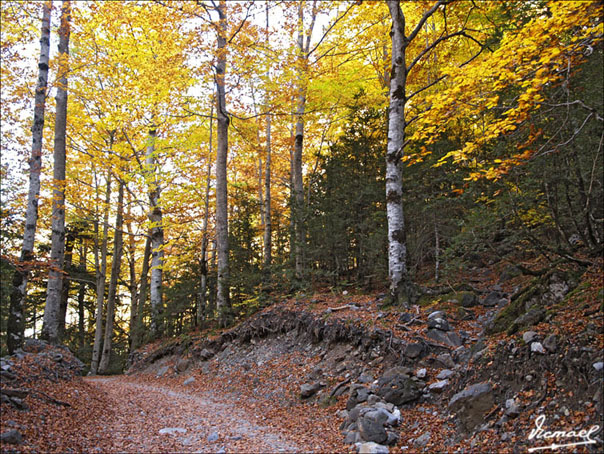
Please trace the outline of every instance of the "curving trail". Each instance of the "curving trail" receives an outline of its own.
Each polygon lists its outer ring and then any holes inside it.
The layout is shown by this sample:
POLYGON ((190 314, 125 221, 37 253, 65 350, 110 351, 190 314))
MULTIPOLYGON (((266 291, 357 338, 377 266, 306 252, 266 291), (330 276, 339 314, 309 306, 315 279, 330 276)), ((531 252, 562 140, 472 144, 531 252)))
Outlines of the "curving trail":
POLYGON ((254 421, 254 415, 248 415, 244 404, 231 396, 215 396, 210 392, 192 388, 178 391, 168 388, 157 382, 150 384, 135 377, 118 376, 114 377, 91 377, 84 380, 103 393, 112 417, 110 421, 99 422, 98 443, 96 447, 90 446, 91 451, 138 452, 296 452, 304 451, 276 428, 260 425, 254 421))

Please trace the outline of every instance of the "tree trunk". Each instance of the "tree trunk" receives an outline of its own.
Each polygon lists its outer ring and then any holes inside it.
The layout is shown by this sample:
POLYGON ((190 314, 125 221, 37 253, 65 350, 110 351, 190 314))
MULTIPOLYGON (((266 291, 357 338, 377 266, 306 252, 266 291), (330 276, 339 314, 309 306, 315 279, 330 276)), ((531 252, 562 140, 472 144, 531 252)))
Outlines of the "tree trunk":
POLYGON ((43 13, 41 29, 38 81, 36 86, 32 134, 32 143, 29 176, 29 186, 25 220, 25 227, 19 265, 16 269, 13 277, 7 326, 7 346, 10 354, 22 346, 25 326, 24 305, 31 263, 34 257, 33 252, 38 213, 38 201, 40 190, 40 177, 42 162, 42 148, 46 94, 48 77, 50 38, 50 21, 52 1, 45 1, 43 7, 43 13))
POLYGON ((226 109, 225 79, 226 69, 227 35, 227 29, 226 0, 220 0, 217 9, 219 16, 217 39, 216 85, 217 91, 217 150, 216 173, 216 228, 218 263, 217 286, 217 308, 222 326, 227 326, 231 319, 229 275, 228 213, 227 167, 229 118, 226 109))
POLYGON ((206 303, 208 268, 207 258, 208 236, 209 206, 211 167, 211 160, 213 152, 213 120, 214 104, 211 105, 210 120, 209 149, 207 166, 206 181, 204 215, 202 239, 202 244, 200 270, 201 277, 200 280, 200 292, 199 301, 196 313, 196 325, 201 328, 205 312, 207 312, 206 303))
POLYGON ((410 304, 409 279, 407 265, 407 254, 406 233, 402 197, 402 158, 405 139, 405 132, 406 76, 406 56, 405 19, 398 0, 389 0, 388 4, 392 21, 391 37, 392 41, 392 65, 389 95, 389 111, 388 138, 386 162, 386 190, 388 233, 388 255, 390 286, 390 295, 394 303, 410 304))
POLYGON ((72 271, 73 251, 74 245, 76 238, 76 231, 72 228, 68 227, 67 230, 65 244, 64 274, 64 278, 59 311, 59 338, 62 342, 64 338, 65 331, 66 317, 70 287, 71 282, 70 275, 72 271))
POLYGON ((118 191, 118 197, 114 243, 111 275, 108 292, 106 321, 105 330, 101 360, 99 366, 99 373, 104 374, 107 372, 111 354, 112 338, 118 281, 121 268, 121 264, 123 249, 123 235, 122 230, 123 226, 124 192, 124 183, 120 180, 118 191))
MULTIPOLYGON (((266 120, 266 156, 264 181, 265 187, 264 210, 264 262, 263 267, 267 281, 270 277, 270 268, 272 260, 272 232, 271 209, 271 118, 269 98, 267 89, 264 94, 265 98, 266 120)), ((266 6, 266 37, 265 44, 268 50, 269 42, 269 5, 267 1, 266 6)), ((267 62, 266 76, 267 84, 270 80, 270 66, 267 62)))
POLYGON ((135 327, 132 338, 131 347, 131 352, 137 349, 142 344, 144 327, 143 323, 144 307, 146 302, 148 285, 149 261, 151 254, 151 232, 149 232, 145 243, 142 270, 141 269, 140 288, 137 303, 137 313, 135 327))
POLYGON ((149 132, 149 143, 147 150, 146 162, 149 181, 149 198, 151 210, 148 216, 151 223, 150 234, 151 232, 151 280, 150 289, 151 311, 151 335, 153 339, 160 337, 163 333, 163 311, 162 290, 163 268, 163 257, 164 235, 162 222, 163 216, 162 210, 159 204, 161 191, 157 176, 157 162, 155 154, 155 146, 156 130, 152 128, 149 132))
MULTIPOLYGON (((81 351, 83 349, 85 342, 85 324, 84 326, 85 311, 84 304, 86 292, 86 283, 82 280, 80 283, 77 297, 78 307, 78 346, 81 351)), ((80 254, 80 262, 78 267, 79 275, 84 276, 87 274, 86 269, 86 247, 82 240, 80 247, 79 256, 80 254)))
POLYGON ((65 200, 66 146, 67 100, 67 76, 69 69, 68 63, 70 28, 70 0, 64 0, 62 5, 61 22, 59 33, 59 81, 56 98, 56 111, 53 162, 53 187, 52 232, 52 239, 50 259, 50 267, 42 333, 42 337, 52 343, 57 343, 59 339, 59 309, 63 279, 63 268, 65 241, 65 200))
POLYGON ((111 171, 107 171, 106 192, 103 223, 103 233, 102 244, 99 248, 99 235, 98 222, 95 220, 95 258, 96 280, 96 312, 95 335, 92 356, 90 374, 96 375, 101 354, 103 330, 103 313, 105 286, 106 279, 107 257, 108 232, 109 216, 109 206, 111 195, 111 171), (101 256, 99 261, 99 249, 100 249, 101 256))

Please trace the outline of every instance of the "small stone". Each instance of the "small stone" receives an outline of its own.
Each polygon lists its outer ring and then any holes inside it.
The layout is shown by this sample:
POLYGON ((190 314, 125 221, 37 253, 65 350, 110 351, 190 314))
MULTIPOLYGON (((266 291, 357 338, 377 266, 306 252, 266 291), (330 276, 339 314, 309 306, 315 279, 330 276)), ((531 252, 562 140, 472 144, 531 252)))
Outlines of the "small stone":
POLYGON ((179 434, 179 433, 183 434, 187 432, 187 429, 183 428, 163 428, 159 430, 159 434, 171 434, 169 435, 179 434))
POLYGON ((422 448, 424 448, 430 440, 431 436, 431 432, 427 432, 413 440, 413 444, 417 447, 422 448))
POLYGON ((434 383, 430 385, 429 386, 428 388, 430 392, 436 393, 440 393, 444 391, 449 384, 449 380, 445 379, 434 383))
POLYGON ((446 368, 451 369, 455 368, 455 363, 449 353, 445 353, 438 355, 436 358, 436 363, 441 365, 446 368))
POLYGON ((404 355, 411 359, 413 359, 417 358, 423 353, 424 349, 423 345, 419 343, 411 343, 406 346, 404 351, 404 355))
POLYGON ((195 382, 195 378, 194 377, 190 377, 186 379, 183 383, 183 385, 187 385, 191 384, 195 382))
POLYGON ((540 342, 533 342, 531 345, 531 352, 534 352, 542 354, 546 354, 546 352, 543 346, 540 342))
POLYGON ((604 362, 600 361, 593 364, 594 369, 599 372, 603 370, 604 368, 604 362))
POLYGON ((493 291, 486 296, 482 303, 484 307, 493 307, 498 305, 502 298, 502 294, 498 291, 493 291))
POLYGON ((531 382, 533 379, 534 378, 533 375, 529 374, 525 376, 525 380, 528 382, 531 382))
POLYGON ((526 331, 523 335, 523 339, 526 344, 529 344, 535 340, 536 340, 537 336, 537 333, 534 331, 526 331))
POLYGON ((425 368, 421 368, 415 372, 415 376, 418 378, 423 379, 426 377, 427 373, 427 369, 425 368))
POLYGON ((553 353, 557 351, 558 347, 557 342, 557 336, 553 334, 551 334, 544 339, 543 344, 543 345, 548 351, 553 353))
POLYGON ((428 315, 428 320, 436 318, 446 318, 446 315, 444 311, 437 310, 432 312, 428 315))
POLYGON ((445 318, 439 317, 432 317, 434 318, 429 318, 427 324, 428 328, 433 329, 437 329, 443 331, 450 331, 450 326, 448 322, 445 318))
POLYGON ((207 437, 207 441, 210 442, 214 442, 218 440, 219 439, 219 435, 215 432, 213 432, 207 437))
POLYGON ((389 454, 389 447, 372 442, 366 442, 364 443, 360 443, 354 444, 357 446, 359 454, 389 454))
POLYGON ((162 366, 158 371, 156 375, 157 378, 163 377, 169 370, 169 367, 167 366, 162 366))
POLYGON ((323 384, 319 382, 314 382, 316 383, 309 384, 311 383, 303 384, 300 389, 300 394, 301 398, 305 399, 310 397, 317 393, 323 386, 323 384))
POLYGON ((21 433, 17 430, 15 429, 11 429, 0 434, 0 441, 4 443, 13 444, 20 444, 22 441, 22 437, 21 433))
POLYGON ((519 415, 521 410, 519 405, 516 399, 507 399, 506 402, 506 408, 505 415, 511 418, 515 418, 519 415))
POLYGON ((448 369, 444 369, 435 377, 440 380, 444 380, 450 378, 454 373, 452 370, 448 369))
POLYGON ((367 372, 364 372, 359 376, 358 381, 360 383, 366 384, 371 383, 375 380, 374 379, 373 375, 367 372))

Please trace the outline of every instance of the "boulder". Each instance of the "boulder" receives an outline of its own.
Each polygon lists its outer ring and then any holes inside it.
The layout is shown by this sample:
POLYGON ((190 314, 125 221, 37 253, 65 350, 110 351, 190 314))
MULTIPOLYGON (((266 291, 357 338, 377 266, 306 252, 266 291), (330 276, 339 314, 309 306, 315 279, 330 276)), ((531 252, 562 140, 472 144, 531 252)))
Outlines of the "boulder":
POLYGON ((423 344, 419 343, 411 343, 406 345, 404 352, 405 356, 411 359, 415 359, 419 357, 420 357, 424 350, 423 344))
POLYGON ((431 329, 436 329, 444 331, 450 331, 450 326, 448 322, 445 318, 439 317, 435 317, 433 318, 429 318, 427 324, 428 328, 431 329))
POLYGON ((388 439, 388 435, 386 431, 385 426, 388 420, 388 415, 386 411, 373 410, 364 414, 358 421, 359 433, 363 441, 370 441, 378 443, 385 443, 388 439))
POLYGON ((450 346, 455 348, 461 346, 463 342, 461 338, 457 333, 453 331, 447 332, 437 329, 429 329, 427 333, 427 337, 436 342, 450 346))
POLYGON ((494 403, 493 389, 491 384, 487 382, 483 382, 466 387, 464 390, 454 395, 451 399, 448 407, 451 412, 455 413, 458 419, 459 426, 462 431, 469 432, 479 425, 484 423, 484 415, 490 410, 494 403))
POLYGON ((312 383, 307 383, 302 385, 300 389, 300 394, 301 398, 305 399, 310 397, 317 393, 319 390, 325 386, 322 382, 316 382, 312 383))
POLYGON ((422 395, 418 385, 409 375, 409 370, 405 368, 396 367, 385 372, 383 376, 378 380, 378 384, 376 394, 381 397, 386 401, 398 406, 411 402, 417 399, 422 395))
POLYGON ((369 396, 369 390, 365 387, 361 385, 354 385, 351 389, 349 398, 347 402, 346 409, 349 411, 356 407, 360 403, 366 402, 369 396))

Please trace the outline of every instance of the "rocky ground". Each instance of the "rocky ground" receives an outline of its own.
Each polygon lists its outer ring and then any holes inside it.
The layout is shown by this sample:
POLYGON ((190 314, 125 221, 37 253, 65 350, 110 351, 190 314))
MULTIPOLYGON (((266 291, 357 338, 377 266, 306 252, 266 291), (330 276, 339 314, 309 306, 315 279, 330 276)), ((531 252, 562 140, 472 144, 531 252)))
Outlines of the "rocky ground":
POLYGON ((2 449, 24 452, 40 450, 64 451, 66 445, 75 450, 193 452, 522 452, 555 444, 573 444, 569 452, 602 452, 602 432, 592 428, 602 427, 603 325, 602 263, 581 274, 571 267, 525 276, 511 266, 499 271, 474 270, 462 286, 431 287, 417 305, 405 311, 385 306, 383 295, 325 292, 282 299, 229 331, 200 333, 149 345, 133 355, 128 377, 73 379, 66 352, 59 361, 52 357, 57 350, 23 354, 23 358, 3 359, 2 369, 16 377, 3 382, 3 394, 2 449), (68 370, 62 379, 42 370, 46 399, 40 399, 18 369, 22 363, 44 354, 48 370, 68 370), (82 418, 80 434, 90 433, 78 443, 68 437, 72 418, 82 418), (82 402, 82 392, 93 401, 87 408, 82 402), (15 395, 14 390, 29 389, 29 394, 15 395), (558 438, 548 437, 547 431, 557 431, 558 438))

